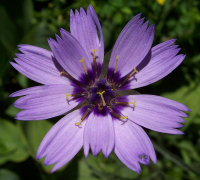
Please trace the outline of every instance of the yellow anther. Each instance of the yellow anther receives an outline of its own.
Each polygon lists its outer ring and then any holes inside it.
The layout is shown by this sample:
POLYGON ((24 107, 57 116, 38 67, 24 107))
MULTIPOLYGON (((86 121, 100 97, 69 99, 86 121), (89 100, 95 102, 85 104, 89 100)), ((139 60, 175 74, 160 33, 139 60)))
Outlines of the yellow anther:
POLYGON ((117 71, 117 67, 119 56, 118 54, 116 57, 116 64, 114 73, 118 72, 117 71))
POLYGON ((125 120, 123 119, 128 119, 128 116, 120 116, 120 119, 125 120))
POLYGON ((103 97, 103 93, 105 93, 105 91, 101 91, 103 92, 97 92, 97 95, 98 93, 101 97, 103 104, 103 106, 107 106, 106 105, 105 101, 103 97))
POLYGON ((128 104, 133 104, 133 107, 135 107, 136 100, 134 98, 134 102, 128 102, 128 104))
POLYGON ((95 52, 99 50, 97 49, 91 49, 91 50, 93 53, 93 58, 96 59, 95 52))
POLYGON ((64 68, 61 73, 60 71, 60 75, 64 74, 67 75, 68 75, 64 70, 64 68))
POLYGON ((82 63, 84 68, 85 74, 87 74, 87 69, 84 63, 84 57, 78 62, 81 62, 82 63))
POLYGON ((65 92, 66 99, 69 100, 69 97, 72 97, 74 95, 69 95, 66 93, 65 92))

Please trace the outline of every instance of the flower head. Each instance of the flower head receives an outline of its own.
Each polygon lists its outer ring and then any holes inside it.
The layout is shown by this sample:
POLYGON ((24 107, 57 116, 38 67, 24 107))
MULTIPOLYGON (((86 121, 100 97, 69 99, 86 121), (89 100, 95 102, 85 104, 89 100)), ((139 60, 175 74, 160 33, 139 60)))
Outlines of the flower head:
POLYGON ((91 5, 87 8, 87 13, 81 8, 79 13, 76 9, 75 14, 71 10, 70 19, 70 33, 62 29, 60 30, 61 36, 56 35, 56 40, 48 39, 51 51, 29 45, 19 45, 19 49, 23 54, 16 54, 15 63, 11 62, 12 66, 27 77, 43 85, 30 88, 18 91, 10 95, 12 97, 19 96, 23 96, 14 103, 14 106, 23 110, 16 115, 16 119, 21 120, 40 120, 55 117, 63 114, 75 108, 73 111, 58 121, 46 135, 40 145, 37 154, 38 159, 45 157, 45 165, 55 164, 52 172, 57 170, 72 159, 83 146, 85 157, 87 157, 90 149, 95 157, 101 151, 107 158, 113 149, 121 161, 128 167, 134 171, 139 172, 141 169, 139 163, 145 164, 149 164, 150 159, 156 164, 156 157, 154 148, 149 138, 141 126, 163 133, 176 134, 182 134, 182 132, 175 128, 180 128, 185 121, 181 117, 188 117, 183 111, 190 111, 185 105, 162 97, 151 95, 141 95, 137 93, 133 95, 123 95, 123 90, 139 88, 148 85, 161 79, 167 75, 177 67, 184 60, 185 55, 177 55, 180 49, 176 45, 172 45, 176 40, 170 40, 162 43, 156 46, 152 47, 154 36, 154 25, 148 26, 148 21, 144 22, 144 18, 140 18, 141 14, 136 15, 124 28, 118 38, 111 53, 109 65, 106 74, 102 73, 104 57, 104 47, 103 36, 100 23, 94 10, 91 5), (100 39, 98 36, 99 31, 100 39))

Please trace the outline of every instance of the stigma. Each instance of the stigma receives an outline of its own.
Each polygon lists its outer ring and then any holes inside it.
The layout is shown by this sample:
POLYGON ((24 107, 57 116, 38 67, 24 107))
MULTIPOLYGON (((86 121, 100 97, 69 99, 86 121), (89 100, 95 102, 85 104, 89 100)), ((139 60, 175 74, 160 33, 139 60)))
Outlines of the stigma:
POLYGON ((102 100, 103 106, 106 106, 105 99, 104 101, 103 93, 105 93, 105 91, 101 91, 103 92, 99 92, 95 93, 100 95, 102 100))
POLYGON ((76 123, 75 124, 75 125, 80 127, 82 124, 81 124, 84 120, 88 114, 89 114, 92 109, 90 106, 90 109, 89 107, 83 115, 80 121, 76 123))
POLYGON ((73 94, 69 95, 66 93, 65 92, 66 99, 69 100, 69 97, 73 97, 73 94))
POLYGON ((84 57, 80 60, 78 61, 81 62, 83 65, 83 69, 84 67, 85 74, 88 74, 87 69, 84 62, 84 57))

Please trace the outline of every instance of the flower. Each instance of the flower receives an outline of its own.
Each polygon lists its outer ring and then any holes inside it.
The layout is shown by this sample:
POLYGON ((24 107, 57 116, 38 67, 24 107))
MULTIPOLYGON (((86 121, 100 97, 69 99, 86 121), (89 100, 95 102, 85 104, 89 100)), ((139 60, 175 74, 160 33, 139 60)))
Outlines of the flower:
POLYGON ((57 122, 49 131, 44 138, 39 147, 37 154, 37 159, 45 157, 45 165, 55 164, 52 170, 52 173, 70 161, 78 152, 83 147, 86 159, 90 149, 95 157, 101 150, 104 155, 107 158, 113 149, 117 156, 128 168, 139 173, 141 169, 139 163, 145 164, 149 164, 150 159, 156 164, 156 156, 154 148, 149 138, 141 126, 159 132, 173 134, 183 134, 180 130, 176 129, 182 127, 182 123, 186 122, 181 117, 188 117, 183 111, 189 111, 189 109, 184 105, 169 99, 153 95, 142 95, 138 94, 130 95, 122 95, 123 91, 129 89, 134 89, 148 85, 161 79, 167 75, 177 67, 184 60, 185 55, 177 55, 180 50, 177 45, 172 45, 176 40, 169 40, 151 48, 154 37, 154 25, 148 26, 148 21, 144 23, 144 18, 140 19, 141 14, 136 15, 124 28, 118 38, 111 53, 107 74, 102 73, 104 57, 104 44, 102 30, 97 16, 91 4, 87 10, 87 15, 81 7, 80 14, 76 9, 75 14, 71 10, 70 19, 70 33, 61 28, 61 38, 56 34, 56 41, 50 38, 48 41, 52 52, 41 48, 29 45, 19 45, 19 49, 23 54, 16 54, 15 63, 11 62, 12 66, 27 77, 44 85, 29 88, 18 91, 10 95, 11 97, 22 96, 14 104, 14 106, 23 110, 16 115, 16 119, 21 120, 39 120, 46 119, 61 115, 73 109, 74 110, 57 122), (98 36, 99 31, 100 39, 98 36))

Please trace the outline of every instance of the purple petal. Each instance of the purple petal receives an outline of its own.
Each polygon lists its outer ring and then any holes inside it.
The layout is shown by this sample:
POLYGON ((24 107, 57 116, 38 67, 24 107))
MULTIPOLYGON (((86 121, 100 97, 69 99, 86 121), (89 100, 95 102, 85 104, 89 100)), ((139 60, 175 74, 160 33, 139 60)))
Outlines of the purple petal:
MULTIPOLYGON (((183 117, 187 117, 187 115, 180 111, 189 111, 189 109, 184 105, 175 101, 173 101, 169 99, 157 96, 151 95, 129 95, 131 96, 127 96, 129 102, 133 102, 136 101, 134 109, 132 106, 131 106, 124 108, 124 109, 122 113, 127 116, 129 117, 129 119, 137 124, 152 130, 164 133, 175 134, 184 134, 179 130, 175 129, 175 128, 179 128, 183 126, 180 122, 182 123, 186 122, 181 118, 183 117)), ((118 100, 119 102, 122 97, 121 96, 118 100)))
POLYGON ((127 122, 123 123, 119 120, 115 120, 114 122, 115 134, 115 148, 114 150, 119 159, 128 167, 132 170, 138 172, 138 174, 141 169, 140 168, 139 162, 143 164, 149 164, 150 159, 150 157, 155 164, 156 164, 156 160, 157 162, 155 151, 153 146, 149 138, 143 129, 139 126, 132 122, 128 120, 127 122))
POLYGON ((109 68, 114 69, 115 69, 116 61, 116 56, 119 55, 118 66, 118 71, 120 71, 122 77, 126 75, 132 71, 133 67, 137 67, 138 64, 142 61, 149 51, 152 45, 154 36, 154 25, 152 25, 147 29, 148 25, 148 21, 143 24, 144 18, 139 20, 141 14, 139 14, 133 18, 125 27, 120 34, 116 42, 112 52, 110 61, 109 66, 109 68))
POLYGON ((93 111, 92 111, 87 120, 84 132, 84 153, 87 158, 89 151, 89 147, 90 145, 93 155, 95 156, 102 150, 103 153, 105 157, 108 157, 112 150, 113 150, 114 144, 114 129, 113 125, 112 118, 107 108, 104 108, 104 110, 98 110, 97 106, 93 111), (102 113, 102 111, 103 111, 105 112, 102 113))
POLYGON ((61 29, 60 32, 63 39, 63 40, 58 36, 56 34, 57 41, 54 40, 50 38, 48 41, 51 49, 53 53, 57 60, 66 71, 72 76, 78 80, 83 76, 84 72, 83 64, 80 62, 79 62, 84 56, 84 62, 86 66, 87 69, 91 69, 91 63, 88 58, 87 55, 84 50, 76 39, 69 33, 63 29, 61 29))
POLYGON ((152 49, 137 68, 136 68, 139 72, 139 73, 135 75, 135 76, 130 83, 131 85, 130 89, 131 88, 137 88, 149 85, 161 79, 166 76, 170 73, 177 67, 181 64, 185 57, 183 54, 177 55, 180 50, 177 46, 178 45, 172 46, 171 45, 176 40, 170 40, 153 47, 152 49))
MULTIPOLYGON (((79 104, 79 102, 73 100, 73 97, 69 97, 69 100, 66 99, 65 93, 70 94, 74 93, 74 89, 72 86, 64 85, 60 85, 48 85, 40 87, 36 87, 32 88, 37 90, 34 94, 34 92, 30 90, 31 88, 24 90, 26 96, 19 98, 14 104, 14 106, 21 109, 26 109, 16 114, 16 119, 21 120, 40 120, 50 118, 61 115, 67 112, 79 104), (27 92, 31 92, 29 93, 27 95, 27 92)), ((16 93, 15 96, 18 95, 21 93, 16 93)))
POLYGON ((53 54, 49 51, 35 46, 27 45, 19 45, 19 50, 24 54, 17 54, 15 55, 19 58, 14 58, 14 59, 18 64, 11 62, 11 64, 14 68, 27 77, 33 80, 42 84, 65 84, 70 82, 67 78, 60 76, 60 72, 57 67, 58 66, 59 66, 56 60, 54 59, 53 58, 53 54))
POLYGON ((70 16, 70 30, 72 35, 77 39, 84 49, 86 53, 89 58, 90 62, 93 62, 93 51, 92 53, 91 49, 98 49, 95 54, 97 58, 97 63, 98 61, 101 65, 103 63, 104 51, 104 46, 103 35, 101 27, 97 16, 94 10, 91 5, 90 5, 87 10, 87 15, 85 12, 82 7, 81 9, 80 7, 80 14, 76 9, 75 14, 75 16, 73 12, 71 9, 70 16), (100 34, 100 41, 99 39, 97 29, 97 27, 100 34))
POLYGON ((74 124, 80 120, 82 115, 79 110, 77 110, 73 112, 64 117, 55 124, 49 131, 45 136, 40 145, 37 152, 37 159, 44 158, 42 157, 46 156, 45 161, 45 165, 50 165, 56 163, 51 172, 55 171, 67 163, 76 155, 83 145, 83 136, 84 124, 85 122, 82 123, 83 127, 74 126, 76 125, 74 124))

